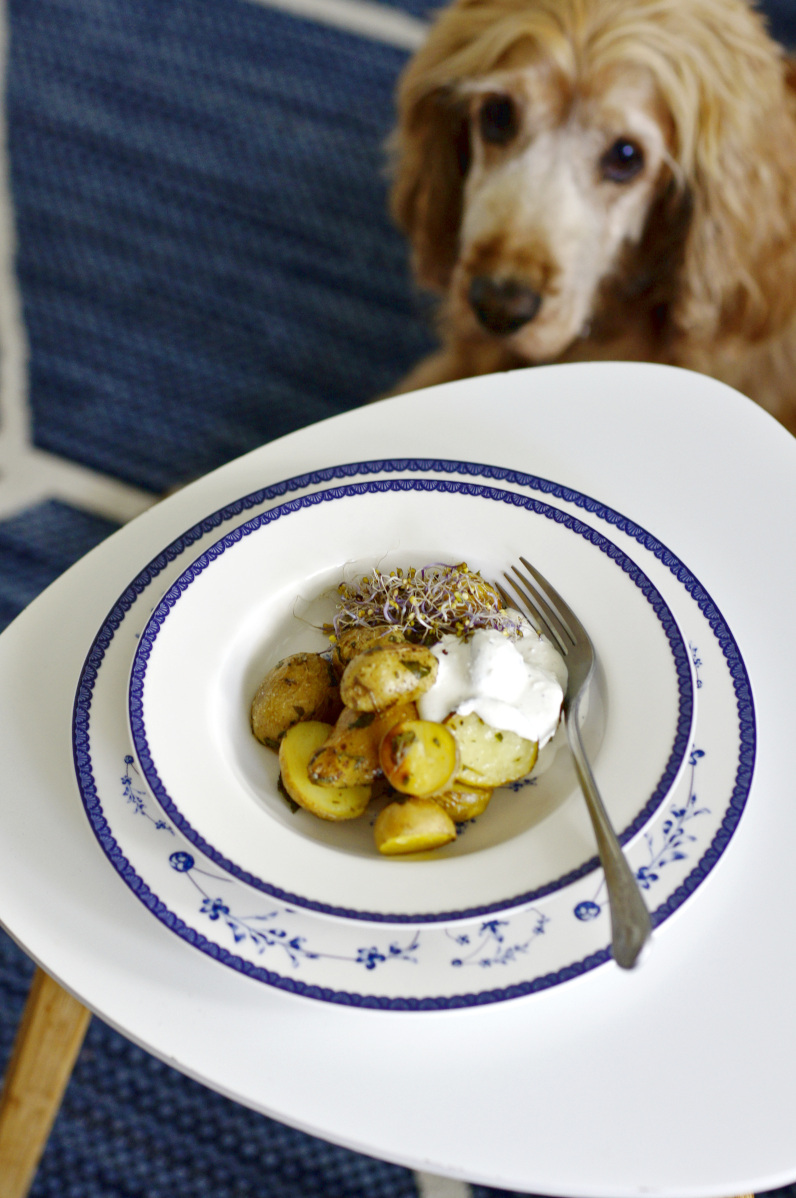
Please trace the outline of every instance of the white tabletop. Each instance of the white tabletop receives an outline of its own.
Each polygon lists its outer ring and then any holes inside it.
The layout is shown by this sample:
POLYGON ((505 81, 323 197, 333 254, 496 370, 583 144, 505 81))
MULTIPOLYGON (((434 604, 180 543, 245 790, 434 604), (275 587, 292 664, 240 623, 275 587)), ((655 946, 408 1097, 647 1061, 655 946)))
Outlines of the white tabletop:
POLYGON ((54 583, 0 638, 0 723, 4 771, 0 814, 0 918, 9 932, 35 960, 103 1019, 171 1065, 256 1110, 354 1149, 402 1164, 509 1189, 576 1196, 657 1194, 721 1196, 784 1185, 796 1177, 791 1098, 796 1059, 792 1012, 796 985, 796 885, 790 680, 796 671, 791 622, 796 573, 791 514, 796 510, 796 442, 759 409, 719 383, 667 368, 609 364, 538 369, 450 385, 361 409, 274 442, 185 489, 125 527, 54 583), (72 766, 71 717, 76 682, 92 639, 124 586, 163 546, 202 516, 268 483, 339 463, 405 455, 485 462, 554 479, 633 517, 688 564, 715 600, 738 642, 752 682, 759 739, 753 784, 739 828, 706 883, 656 934, 653 950, 638 970, 626 974, 609 963, 575 980, 513 1001, 458 1011, 402 1012, 356 1009, 283 993, 210 960, 159 923, 121 882, 99 848, 82 808, 72 766))

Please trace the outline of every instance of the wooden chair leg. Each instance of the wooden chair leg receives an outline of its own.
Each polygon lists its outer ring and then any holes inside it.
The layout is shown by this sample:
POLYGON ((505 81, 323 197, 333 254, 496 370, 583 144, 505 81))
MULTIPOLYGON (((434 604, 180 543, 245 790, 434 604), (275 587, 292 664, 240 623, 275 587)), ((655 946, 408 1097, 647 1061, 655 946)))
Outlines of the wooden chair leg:
POLYGON ((43 971, 37 968, 17 1033, 0 1098, 0 1198, 23 1198, 27 1195, 91 1018, 90 1012, 43 971))

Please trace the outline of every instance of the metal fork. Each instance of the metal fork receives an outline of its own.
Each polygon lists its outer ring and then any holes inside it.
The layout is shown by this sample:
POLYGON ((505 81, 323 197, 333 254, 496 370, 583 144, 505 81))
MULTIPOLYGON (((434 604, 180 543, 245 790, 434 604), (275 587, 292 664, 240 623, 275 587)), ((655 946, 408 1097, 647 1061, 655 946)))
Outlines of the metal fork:
MULTIPOLYGON (((519 558, 530 579, 516 567, 511 567, 516 579, 507 573, 503 576, 519 597, 538 632, 547 636, 564 656, 568 670, 568 682, 563 702, 563 717, 578 779, 589 811, 605 876, 611 915, 613 957, 619 966, 628 969, 634 966, 651 934, 651 920, 636 879, 623 853, 603 803, 583 745, 580 730, 579 710, 593 673, 594 665, 594 650, 587 632, 572 610, 546 579, 524 557, 519 558)), ((499 584, 501 596, 511 606, 518 605, 499 584)))

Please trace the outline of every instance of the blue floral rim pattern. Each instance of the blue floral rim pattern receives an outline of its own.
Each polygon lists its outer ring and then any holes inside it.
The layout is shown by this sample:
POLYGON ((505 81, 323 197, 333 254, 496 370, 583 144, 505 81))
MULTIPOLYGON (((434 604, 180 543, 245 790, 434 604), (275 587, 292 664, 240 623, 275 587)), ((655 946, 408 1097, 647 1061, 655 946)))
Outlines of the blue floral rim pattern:
POLYGON ((655 556, 687 591, 706 619, 726 660, 736 698, 740 745, 734 783, 720 828, 682 884, 652 913, 654 927, 666 921, 704 881, 726 849, 739 824, 752 784, 756 750, 756 726, 753 696, 749 676, 734 637, 709 594, 675 554, 635 522, 599 502, 549 480, 491 465, 419 458, 396 460, 385 459, 335 466, 291 478, 252 493, 204 518, 165 547, 131 582, 111 609, 92 643, 77 685, 73 719, 73 752, 77 780, 90 824, 107 858, 130 889, 165 927, 211 958, 245 976, 290 993, 342 1005, 392 1011, 436 1011, 479 1006, 526 996, 579 977, 611 959, 606 947, 554 972, 516 985, 449 997, 391 998, 333 990, 274 973, 216 945, 176 916, 152 891, 132 867, 110 832, 95 782, 90 751, 89 728, 92 693, 104 658, 114 637, 135 602, 161 572, 202 537, 265 502, 275 501, 304 488, 358 476, 417 472, 468 476, 522 487, 569 502, 622 531, 655 556))
POLYGON ((159 633, 187 588, 211 565, 252 533, 309 507, 373 493, 418 491, 454 493, 516 506, 558 523, 592 543, 621 569, 642 593, 664 629, 673 659, 678 682, 678 713, 674 741, 666 766, 650 798, 618 838, 623 843, 633 837, 655 812, 670 789, 687 753, 694 709, 693 689, 689 655, 677 624, 658 590, 637 564, 597 530, 548 503, 510 491, 460 481, 419 478, 400 478, 354 483, 312 493, 272 508, 231 530, 192 562, 166 592, 153 612, 141 636, 134 656, 129 695, 130 725, 140 768, 156 800, 185 837, 210 860, 239 880, 279 900, 320 913, 351 920, 395 924, 426 924, 480 918, 522 907, 564 887, 598 867, 596 855, 577 868, 535 890, 523 892, 500 901, 461 910, 402 914, 337 907, 285 890, 246 871, 215 848, 186 819, 160 777, 146 735, 143 695, 148 662, 159 633))

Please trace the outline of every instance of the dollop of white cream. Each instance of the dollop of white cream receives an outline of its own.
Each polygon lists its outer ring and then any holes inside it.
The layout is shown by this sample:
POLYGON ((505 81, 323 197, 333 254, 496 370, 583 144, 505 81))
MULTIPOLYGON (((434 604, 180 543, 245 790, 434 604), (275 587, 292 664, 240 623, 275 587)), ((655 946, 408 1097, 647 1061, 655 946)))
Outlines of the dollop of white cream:
POLYGON ((453 713, 464 715, 474 712, 486 723, 497 729, 510 731, 539 743, 540 749, 552 738, 557 729, 567 680, 566 665, 557 650, 528 624, 522 637, 514 640, 494 630, 478 630, 466 642, 453 635, 445 635, 432 651, 440 663, 435 684, 417 701, 420 718, 440 722, 453 713))

